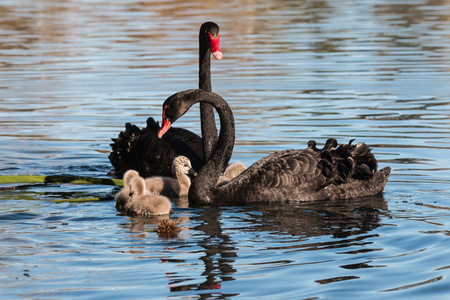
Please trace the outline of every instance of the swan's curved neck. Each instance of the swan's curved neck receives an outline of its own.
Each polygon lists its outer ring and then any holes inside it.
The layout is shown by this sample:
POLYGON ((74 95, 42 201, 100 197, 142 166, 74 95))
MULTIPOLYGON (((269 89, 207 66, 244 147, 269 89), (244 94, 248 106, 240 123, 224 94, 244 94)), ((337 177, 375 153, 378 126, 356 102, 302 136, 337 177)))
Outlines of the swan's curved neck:
MULTIPOLYGON (((202 139, 204 159, 205 161, 211 156, 212 150, 217 141, 218 137, 213 108, 210 104, 202 103, 200 105, 202 139)), ((205 32, 200 30, 199 37, 199 89, 210 92, 212 90, 211 83, 211 73, 210 69, 211 49, 205 32)))
POLYGON ((211 156, 206 160, 204 165, 199 171, 197 176, 193 178, 190 191, 189 192, 189 198, 198 203, 206 203, 213 202, 213 192, 216 186, 217 181, 221 173, 227 165, 231 157, 235 140, 235 135, 234 118, 231 109, 227 103, 215 94, 211 93, 201 93, 200 96, 195 97, 195 102, 206 103, 212 105, 216 110, 220 119, 220 133, 217 142, 212 150, 211 156))

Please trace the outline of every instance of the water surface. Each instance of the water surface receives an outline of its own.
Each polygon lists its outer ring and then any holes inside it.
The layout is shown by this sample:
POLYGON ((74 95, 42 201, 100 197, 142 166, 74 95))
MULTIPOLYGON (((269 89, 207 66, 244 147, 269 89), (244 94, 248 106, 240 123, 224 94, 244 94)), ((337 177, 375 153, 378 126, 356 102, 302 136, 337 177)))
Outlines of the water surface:
MULTIPOLYGON (((213 90, 228 100, 236 119, 236 144, 232 160, 248 165, 275 150, 304 147, 311 138, 323 144, 329 136, 345 141, 355 138, 371 145, 381 167, 392 166, 392 174, 383 195, 347 201, 230 207, 199 207, 176 201, 171 219, 181 219, 182 230, 177 239, 160 238, 155 231, 162 218, 131 218, 117 213, 112 199, 117 187, 96 185, 36 185, 18 190, 0 191, 0 299, 93 298, 114 298, 277 299, 386 299, 446 299, 450 293, 449 271, 450 163, 450 84, 450 4, 446 1, 268 1, 127 1, 79 0, 51 1, 7 0, 0 3, 0 137, 0 175, 68 175, 106 178, 111 168, 108 158, 110 139, 117 136, 127 121, 143 127, 148 116, 161 119, 161 104, 171 93, 198 87, 198 27, 207 19, 219 23, 223 60, 212 62, 213 90), (53 202, 88 197, 109 199, 104 201, 76 202, 53 202)), ((176 124, 199 133, 198 109, 193 109, 176 124)))

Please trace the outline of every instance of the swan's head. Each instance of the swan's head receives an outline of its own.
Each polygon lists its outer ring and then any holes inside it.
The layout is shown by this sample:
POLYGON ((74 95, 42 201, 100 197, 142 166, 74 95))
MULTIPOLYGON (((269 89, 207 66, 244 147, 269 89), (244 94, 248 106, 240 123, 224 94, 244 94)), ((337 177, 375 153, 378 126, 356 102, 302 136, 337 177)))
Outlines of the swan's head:
POLYGON ((167 132, 174 122, 184 114, 193 104, 198 93, 206 93, 201 90, 197 90, 193 89, 195 90, 190 90, 176 93, 171 96, 165 100, 163 104, 162 121, 162 125, 158 135, 159 139, 167 132))
POLYGON ((191 162, 186 156, 177 156, 174 160, 172 166, 172 171, 175 176, 178 174, 192 175, 196 177, 197 173, 192 167, 191 162))
POLYGON ((166 99, 164 103, 163 102, 162 125, 158 135, 160 139, 170 128, 174 122, 186 113, 188 110, 194 103, 202 101, 221 101, 224 103, 226 103, 220 96, 212 92, 205 91, 200 89, 192 89, 173 94, 173 95, 166 99))
POLYGON ((212 55, 217 59, 219 60, 223 57, 219 44, 219 27, 216 23, 212 22, 207 22, 203 23, 200 29, 200 39, 202 42, 206 42, 209 46, 211 50, 212 55))

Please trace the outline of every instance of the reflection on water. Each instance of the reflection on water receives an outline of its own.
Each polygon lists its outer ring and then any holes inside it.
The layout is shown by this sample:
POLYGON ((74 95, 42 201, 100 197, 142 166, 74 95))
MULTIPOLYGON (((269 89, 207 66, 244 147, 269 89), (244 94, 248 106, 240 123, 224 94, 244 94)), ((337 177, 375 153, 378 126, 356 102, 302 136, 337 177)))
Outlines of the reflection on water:
MULTIPOLYGON (((112 169, 107 158, 110 140, 130 121, 141 127, 149 115, 161 120, 161 102, 174 92, 197 87, 198 29, 204 18, 218 22, 224 59, 212 63, 212 88, 231 104, 236 120, 236 146, 232 160, 249 165, 274 150, 305 147, 309 139, 325 142, 330 136, 344 142, 353 138, 370 144, 382 167, 389 165, 394 168, 383 197, 345 201, 219 208, 190 206, 186 199, 175 202, 172 219, 180 219, 183 226, 178 238, 162 239, 155 231, 162 218, 132 218, 116 213, 113 201, 55 203, 48 201, 92 197, 110 199, 118 189, 110 186, 35 185, 16 190, 0 190, 0 260, 3 298, 103 297, 110 293, 122 298, 140 298, 145 293, 157 298, 246 298, 271 297, 283 299, 358 298, 428 298, 445 299, 449 292, 448 276, 449 218, 449 114, 450 46, 448 42, 450 2, 443 0, 365 1, 275 1, 271 0, 214 2, 202 1, 95 1, 75 0, 53 1, 6 0, 0 3, 0 138, 0 175, 17 174, 60 175, 103 177, 112 169)), ((191 110, 178 125, 199 133, 198 110, 191 110)))
MULTIPOLYGON (((191 277, 170 276, 174 279, 170 281, 171 291, 196 290, 219 288, 223 282, 236 280, 237 276, 242 277, 234 265, 242 265, 242 251, 236 241, 235 236, 246 234, 250 236, 247 247, 253 244, 254 256, 248 263, 246 272, 288 266, 296 262, 289 259, 285 259, 275 256, 275 261, 259 261, 258 252, 270 252, 293 253, 300 251, 315 251, 323 249, 345 248, 353 245, 372 244, 363 240, 375 236, 366 233, 379 226, 379 215, 387 207, 383 197, 374 197, 373 199, 341 202, 337 203, 309 203, 295 206, 271 205, 239 209, 237 213, 235 207, 229 210, 209 209, 203 214, 198 216, 194 221, 202 223, 192 229, 200 232, 202 236, 196 244, 203 249, 204 255, 200 259, 204 264, 205 281, 199 284, 190 284, 191 277), (307 238, 328 235, 340 239, 335 242, 312 242, 307 238), (270 236, 275 232, 277 236, 266 239, 266 235, 270 236)), ((311 261, 304 264, 321 263, 311 261)))
MULTIPOLYGON (((2 230, 2 242, 14 245, 22 258, 30 264, 37 263, 40 267, 30 267, 27 278, 46 272, 40 264, 49 261, 60 262, 60 269, 73 268, 74 261, 57 258, 75 256, 75 261, 84 265, 92 259, 99 269, 119 260, 120 265, 108 266, 113 273, 103 278, 105 286, 114 284, 116 268, 122 268, 124 273, 132 272, 137 265, 151 273, 155 262, 160 264, 158 273, 163 271, 171 292, 214 290, 226 289, 222 297, 230 297, 237 293, 228 293, 227 282, 234 282, 246 277, 259 277, 258 273, 285 267, 303 267, 306 275, 320 265, 329 263, 337 259, 320 257, 312 258, 313 252, 324 251, 330 255, 338 249, 341 254, 354 255, 384 250, 376 246, 374 239, 379 235, 371 232, 380 226, 380 219, 387 215, 385 198, 379 196, 368 199, 331 203, 325 202, 290 205, 267 205, 252 207, 234 207, 225 209, 210 207, 197 208, 192 212, 179 210, 178 214, 184 227, 179 239, 165 242, 158 239, 154 229, 162 218, 130 218, 129 222, 123 223, 124 215, 114 215, 114 209, 107 203, 93 203, 91 208, 80 204, 63 204, 51 207, 43 201, 33 206, 28 206, 30 212, 20 212, 18 207, 0 216, 0 222, 6 230, 2 230), (41 214, 33 213, 37 206, 45 206, 39 209, 41 214), (141 259, 141 263, 130 262, 141 259), (23 238, 13 238, 16 234, 23 238), (103 238, 97 239, 98 233, 103 238), (81 258, 78 253, 84 253, 81 258)), ((122 278, 126 282, 138 282, 138 290, 130 293, 136 296, 151 274, 141 274, 142 278, 122 278)), ((368 267, 369 261, 359 266, 352 264, 342 267, 356 269, 368 267)), ((6 257, 11 248, 0 255, 7 261, 16 260, 14 256, 6 257)), ((315 278, 323 284, 333 278, 315 278)), ((17 267, 10 266, 13 273, 21 272, 17 267)), ((211 297, 217 292, 205 293, 211 297)), ((18 202, 8 201, 14 206, 18 202)), ((46 292, 44 287, 39 293, 46 292)))

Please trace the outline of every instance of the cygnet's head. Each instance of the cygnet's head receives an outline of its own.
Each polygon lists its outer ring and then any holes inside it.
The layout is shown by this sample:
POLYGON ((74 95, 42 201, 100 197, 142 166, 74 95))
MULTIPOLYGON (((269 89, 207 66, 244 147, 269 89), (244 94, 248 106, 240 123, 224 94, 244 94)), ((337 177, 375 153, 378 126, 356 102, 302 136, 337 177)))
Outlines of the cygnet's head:
POLYGON ((130 191, 130 197, 139 196, 141 196, 145 194, 145 182, 143 178, 139 176, 134 176, 136 177, 132 177, 130 181, 130 187, 129 185, 130 191))
POLYGON ((172 170, 173 174, 177 177, 182 174, 187 175, 191 175, 196 176, 197 172, 193 169, 190 161, 187 157, 183 156, 177 156, 174 160, 172 166, 172 170))
POLYGON ((130 182, 133 177, 139 176, 139 173, 137 171, 133 170, 129 170, 124 174, 123 179, 123 186, 126 187, 130 185, 130 182))

